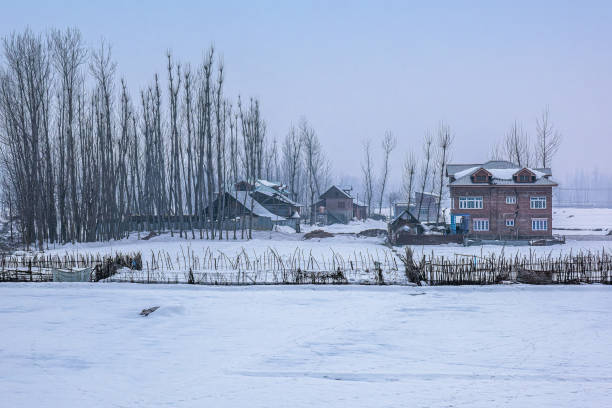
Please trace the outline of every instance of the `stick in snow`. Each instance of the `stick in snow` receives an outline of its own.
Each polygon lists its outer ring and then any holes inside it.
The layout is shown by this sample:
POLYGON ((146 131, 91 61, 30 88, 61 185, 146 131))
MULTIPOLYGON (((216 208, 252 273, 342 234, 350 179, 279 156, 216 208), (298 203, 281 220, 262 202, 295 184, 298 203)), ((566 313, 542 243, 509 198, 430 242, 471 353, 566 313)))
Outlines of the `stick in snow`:
POLYGON ((140 315, 144 316, 148 316, 151 313, 155 311, 159 308, 159 306, 155 306, 147 309, 143 309, 140 313, 140 315))

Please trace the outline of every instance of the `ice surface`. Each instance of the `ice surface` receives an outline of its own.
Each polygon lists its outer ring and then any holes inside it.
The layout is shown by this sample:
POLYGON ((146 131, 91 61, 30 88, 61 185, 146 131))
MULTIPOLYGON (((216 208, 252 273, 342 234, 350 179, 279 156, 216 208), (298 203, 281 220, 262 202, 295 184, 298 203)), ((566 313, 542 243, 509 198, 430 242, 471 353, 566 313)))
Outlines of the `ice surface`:
POLYGON ((612 230, 612 208, 553 208, 553 229, 555 233, 570 235, 604 235, 612 230))
POLYGON ((181 285, 75 284, 0 284, 0 321, 3 339, 0 345, 0 405, 8 407, 323 407, 604 407, 612 401, 612 326, 609 320, 612 288, 600 285, 531 287, 522 285, 486 287, 246 287, 220 288, 181 285), (144 307, 161 306, 146 318, 137 315, 144 307))

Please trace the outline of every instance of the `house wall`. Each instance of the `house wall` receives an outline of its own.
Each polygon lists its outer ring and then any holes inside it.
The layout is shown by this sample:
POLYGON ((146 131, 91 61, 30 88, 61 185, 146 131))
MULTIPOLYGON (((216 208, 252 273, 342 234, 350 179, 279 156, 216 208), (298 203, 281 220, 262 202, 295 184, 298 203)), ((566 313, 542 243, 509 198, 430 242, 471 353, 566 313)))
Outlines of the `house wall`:
POLYGON ((353 216, 355 218, 360 219, 358 220, 363 220, 367 218, 367 207, 359 206, 355 205, 354 207, 353 216))
POLYGON ((459 215, 470 214, 470 221, 469 225, 470 235, 481 237, 501 238, 523 238, 548 237, 552 235, 552 187, 531 185, 527 186, 450 186, 450 193, 452 204, 451 214, 459 215), (463 196, 483 196, 483 209, 459 209, 459 199, 463 196), (530 209, 530 200, 532 196, 546 196, 546 209, 530 209), (473 220, 479 218, 489 219, 489 231, 473 231, 473 220), (546 218, 548 230, 544 231, 532 231, 532 218, 546 218), (517 196, 516 204, 506 204, 506 196, 517 196), (506 227, 506 219, 515 219, 514 227, 506 227))
POLYGON ((352 199, 348 198, 325 198, 325 207, 328 213, 339 219, 343 222, 349 222, 353 217, 353 204, 352 199))

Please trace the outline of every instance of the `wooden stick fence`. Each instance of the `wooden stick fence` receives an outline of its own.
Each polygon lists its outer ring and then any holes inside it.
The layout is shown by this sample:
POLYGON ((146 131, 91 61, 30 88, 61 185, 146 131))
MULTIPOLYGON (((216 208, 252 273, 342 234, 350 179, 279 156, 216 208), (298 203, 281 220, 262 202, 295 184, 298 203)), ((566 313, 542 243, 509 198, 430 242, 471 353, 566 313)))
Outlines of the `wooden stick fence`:
MULTIPOLYGON (((431 285, 495 284, 507 281, 522 281, 521 277, 535 276, 542 283, 570 284, 583 283, 595 283, 612 284, 612 256, 603 249, 601 252, 583 252, 555 257, 547 256, 537 257, 532 254, 522 256, 516 255, 510 258, 494 254, 485 257, 473 256, 456 256, 455 258, 433 257, 422 258, 418 267, 422 272, 427 283, 431 285)), ((525 277, 525 283, 537 283, 531 282, 525 277)))
POLYGON ((206 247, 199 253, 188 247, 174 254, 163 251, 151 252, 148 260, 142 263, 140 253, 128 255, 118 254, 112 257, 88 254, 41 256, 0 256, 0 281, 50 281, 52 268, 68 269, 100 266, 96 271, 96 280, 119 282, 160 283, 188 283, 214 285, 295 284, 341 284, 348 283, 371 284, 404 284, 424 281, 430 285, 484 285, 511 282, 567 284, 586 283, 612 284, 612 255, 604 249, 600 252, 582 252, 557 256, 537 256, 531 252, 527 255, 507 256, 503 254, 436 256, 433 252, 416 260, 410 255, 410 274, 405 258, 399 259, 395 253, 385 248, 366 252, 341 253, 330 250, 329 255, 317 254, 297 248, 288 254, 282 254, 274 248, 267 248, 259 253, 242 248, 239 252, 231 255, 206 247))
POLYGON ((97 272, 92 275, 92 280, 98 280, 110 277, 115 273, 119 267, 130 267, 134 269, 142 268, 142 262, 139 254, 125 254, 117 253, 113 256, 104 256, 97 254, 86 254, 47 255, 43 254, 25 255, 0 255, 0 282, 6 281, 15 282, 47 282, 53 280, 53 269, 71 270, 91 267, 97 272))

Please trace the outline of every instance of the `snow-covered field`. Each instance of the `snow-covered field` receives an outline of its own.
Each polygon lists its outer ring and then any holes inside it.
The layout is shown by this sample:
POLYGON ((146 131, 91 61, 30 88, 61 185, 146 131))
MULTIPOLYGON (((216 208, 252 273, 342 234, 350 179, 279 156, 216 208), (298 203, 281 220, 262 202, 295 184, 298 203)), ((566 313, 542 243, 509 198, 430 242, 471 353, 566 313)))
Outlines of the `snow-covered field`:
POLYGON ((1 406, 10 407, 322 407, 605 407, 612 401, 612 326, 610 322, 612 288, 599 285, 539 287, 518 285, 487 287, 224 287, 111 284, 0 284, 0 384, 1 406), (162 306, 147 318, 138 315, 141 308, 162 306))
MULTIPOLYGON (((147 240, 138 239, 137 234, 131 234, 130 238, 118 241, 58 245, 47 250, 46 254, 78 254, 111 255, 117 252, 127 253, 142 252, 144 268, 144 276, 118 275, 115 279, 124 280, 149 281, 149 270, 162 271, 155 279, 159 281, 187 281, 188 270, 203 271, 207 274, 218 271, 237 272, 238 268, 234 265, 238 257, 244 260, 246 254, 251 261, 257 259, 259 263, 255 269, 263 273, 258 275, 257 281, 277 282, 273 271, 266 267, 272 257, 280 257, 285 265, 294 265, 296 256, 308 265, 309 258, 315 261, 320 270, 331 271, 330 265, 337 265, 341 261, 343 270, 353 270, 353 265, 348 266, 351 261, 355 264, 361 264, 363 270, 373 270, 374 261, 381 262, 383 270, 394 269, 391 274, 397 274, 397 265, 401 263, 396 254, 403 253, 403 248, 391 249, 384 245, 384 239, 379 237, 358 237, 359 232, 372 229, 386 229, 386 224, 380 220, 318 227, 304 226, 302 234, 286 231, 289 227, 276 231, 254 231, 254 240, 231 239, 222 241, 201 239, 181 238, 176 233, 173 237, 166 233, 147 240), (336 235, 330 238, 304 240, 304 232, 320 228, 336 235), (211 257, 218 258, 212 262, 214 269, 204 266, 211 257), (224 262, 225 266, 218 267, 218 262, 224 262), (159 270, 160 259, 165 260, 159 270), (152 259, 158 260, 155 267, 152 259)), ((465 247, 457 244, 412 247, 419 260, 422 256, 451 258, 476 255, 485 257, 490 254, 503 255, 507 257, 518 255, 539 257, 550 256, 555 257, 583 252, 612 252, 612 237, 601 235, 606 225, 612 225, 612 209, 571 209, 555 209, 555 221, 567 228, 582 229, 582 231, 563 231, 569 233, 566 244, 544 247, 507 247, 491 245, 465 247), (574 234, 587 233, 586 229, 602 228, 588 236, 574 234), (588 216, 589 211, 594 213, 592 221, 588 216), (560 223, 559 219, 565 220, 565 224, 560 223)), ((348 277, 350 281, 363 281, 360 276, 348 277)), ((307 265, 306 270, 317 269, 307 265)), ((201 282, 214 279, 209 276, 201 282)), ((393 281, 394 276, 385 276, 393 281)))
POLYGON ((567 235, 605 235, 612 231, 612 208, 555 208, 553 211, 553 232, 558 234, 567 235))
MULTIPOLYGON (((118 252, 141 252, 146 263, 153 255, 168 254, 173 258, 181 260, 184 254, 190 253, 200 257, 207 251, 215 253, 222 252, 231 258, 244 250, 251 255, 263 254, 267 249, 273 249, 282 256, 289 257, 298 250, 306 254, 311 254, 318 259, 331 259, 334 253, 341 254, 346 258, 361 254, 371 254, 383 258, 385 252, 390 254, 391 250, 383 244, 384 240, 380 238, 367 238, 348 235, 339 235, 329 238, 306 240, 302 239, 303 234, 289 234, 277 232, 254 232, 254 240, 220 241, 183 239, 165 234, 152 238, 148 241, 140 240, 134 235, 128 240, 89 243, 71 244, 50 249, 45 253, 52 254, 80 253, 111 254, 118 252)), ((506 256, 513 256, 518 253, 527 255, 531 253, 538 256, 566 254, 588 251, 612 251, 612 240, 605 240, 603 236, 600 240, 577 240, 569 238, 565 244, 545 247, 508 247, 489 245, 464 247, 458 244, 413 247, 415 253, 419 256, 423 254, 450 257, 457 255, 486 255, 492 253, 499 254, 503 252, 506 256)), ((396 249, 401 252, 401 248, 396 249)))

